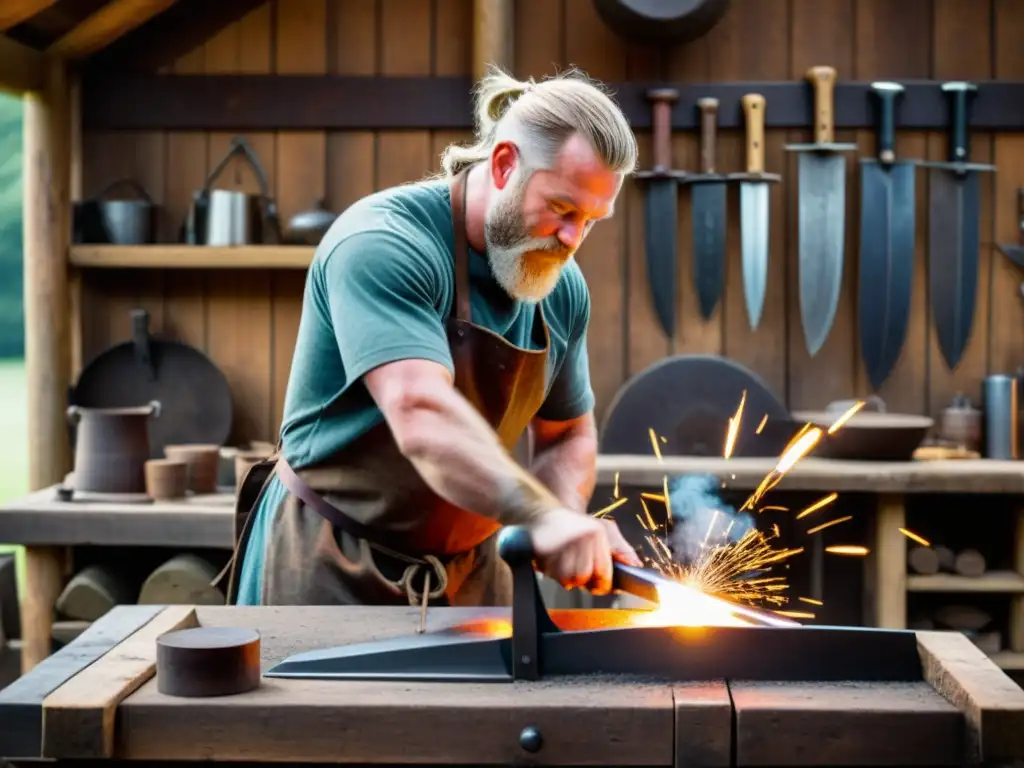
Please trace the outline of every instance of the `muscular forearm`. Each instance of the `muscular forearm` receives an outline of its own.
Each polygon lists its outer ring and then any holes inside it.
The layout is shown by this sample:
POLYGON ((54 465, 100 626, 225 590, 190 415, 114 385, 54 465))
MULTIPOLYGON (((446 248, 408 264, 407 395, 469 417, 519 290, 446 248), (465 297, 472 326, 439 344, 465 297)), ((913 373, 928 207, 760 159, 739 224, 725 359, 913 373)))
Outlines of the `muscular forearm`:
POLYGON ((401 405, 393 410, 389 422, 400 448, 434 492, 454 505, 494 519, 505 526, 527 523, 546 512, 563 506, 559 499, 515 462, 502 445, 493 429, 459 392, 450 387, 437 387, 409 394, 401 405))
POLYGON ((556 496, 567 508, 585 512, 593 494, 596 482, 596 461, 597 445, 596 438, 588 432, 570 434, 542 448, 535 457, 531 465, 534 476, 556 496))

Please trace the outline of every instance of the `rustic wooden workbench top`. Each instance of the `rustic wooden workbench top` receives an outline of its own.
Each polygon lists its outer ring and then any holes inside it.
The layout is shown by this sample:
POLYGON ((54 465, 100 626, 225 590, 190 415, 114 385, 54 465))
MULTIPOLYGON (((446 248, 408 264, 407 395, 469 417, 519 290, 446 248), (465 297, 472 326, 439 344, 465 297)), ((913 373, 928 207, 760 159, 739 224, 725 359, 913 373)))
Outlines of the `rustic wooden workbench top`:
MULTIPOLYGON (((589 677, 518 683, 416 683, 265 679, 259 689, 243 695, 204 699, 181 699, 159 694, 153 676, 156 637, 166 631, 195 625, 251 627, 260 631, 263 669, 296 652, 410 634, 416 629, 417 610, 404 608, 258 608, 125 606, 114 609, 76 640, 0 694, 0 756, 22 759, 118 758, 143 763, 165 761, 335 762, 369 764, 697 765, 949 765, 1024 758, 1024 694, 961 634, 918 633, 925 682, 896 684, 748 683, 719 680, 682 685, 625 678, 589 677), (530 725, 542 731, 543 747, 531 755, 519 745, 519 733, 530 725)), ((477 612, 472 609, 434 609, 429 615, 429 630, 447 627, 477 612)))

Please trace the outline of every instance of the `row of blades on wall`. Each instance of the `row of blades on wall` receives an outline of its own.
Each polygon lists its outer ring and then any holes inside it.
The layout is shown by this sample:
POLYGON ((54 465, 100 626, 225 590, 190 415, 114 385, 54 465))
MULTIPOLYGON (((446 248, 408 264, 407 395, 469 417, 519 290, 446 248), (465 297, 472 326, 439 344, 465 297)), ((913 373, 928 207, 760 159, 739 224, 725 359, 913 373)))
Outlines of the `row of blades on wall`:
MULTIPOLYGON (((943 357, 950 369, 957 367, 968 340, 975 312, 980 242, 979 174, 996 170, 993 165, 971 162, 967 113, 978 86, 960 81, 937 84, 950 101, 949 158, 943 162, 898 158, 894 149, 902 85, 894 82, 871 83, 877 109, 877 145, 875 155, 860 157, 861 206, 858 302, 860 348, 873 387, 880 387, 898 360, 906 335, 912 292, 915 244, 915 179, 917 166, 929 171, 928 262, 932 316, 943 357)), ((751 329, 758 328, 764 309, 769 263, 769 185, 782 179, 764 168, 765 97, 753 92, 742 97, 746 137, 745 172, 719 173, 715 165, 718 101, 710 98, 697 99, 700 116, 700 171, 673 170, 671 158, 671 111, 679 93, 670 87, 648 91, 653 110, 653 168, 638 173, 645 192, 645 243, 648 277, 656 317, 671 339, 675 328, 678 187, 690 188, 693 278, 702 316, 710 319, 723 293, 726 245, 727 185, 739 184, 742 268, 745 302, 751 329)), ((858 150, 854 143, 837 143, 834 138, 833 101, 836 69, 817 65, 805 73, 814 94, 813 142, 785 146, 798 154, 798 255, 800 315, 808 353, 814 357, 827 339, 836 314, 844 266, 847 153, 858 150)))

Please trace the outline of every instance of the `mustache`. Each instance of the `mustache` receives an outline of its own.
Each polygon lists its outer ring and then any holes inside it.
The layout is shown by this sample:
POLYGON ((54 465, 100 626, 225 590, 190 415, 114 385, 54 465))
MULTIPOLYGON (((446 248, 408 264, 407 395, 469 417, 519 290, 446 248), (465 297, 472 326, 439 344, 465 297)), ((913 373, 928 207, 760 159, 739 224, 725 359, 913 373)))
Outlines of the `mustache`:
POLYGON ((563 258, 568 258, 574 251, 566 246, 556 239, 543 238, 543 239, 530 238, 520 244, 520 248, 525 252, 529 252, 551 254, 563 258))

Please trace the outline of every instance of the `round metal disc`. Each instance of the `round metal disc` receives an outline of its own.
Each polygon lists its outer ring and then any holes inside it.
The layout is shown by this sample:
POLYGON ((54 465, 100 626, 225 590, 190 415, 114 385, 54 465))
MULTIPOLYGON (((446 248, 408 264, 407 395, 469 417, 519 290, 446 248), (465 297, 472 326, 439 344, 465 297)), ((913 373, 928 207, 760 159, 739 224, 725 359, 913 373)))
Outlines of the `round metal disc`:
POLYGON ((734 416, 745 391, 746 395, 740 426, 732 456, 778 456, 797 427, 782 402, 757 375, 734 361, 712 355, 686 355, 666 358, 649 367, 626 382, 616 395, 606 415, 601 429, 600 450, 602 454, 650 455, 653 451, 649 431, 652 427, 658 436, 666 438, 659 446, 663 455, 720 456, 723 452, 730 419, 734 416), (767 419, 759 435, 757 429, 765 415, 767 419))

